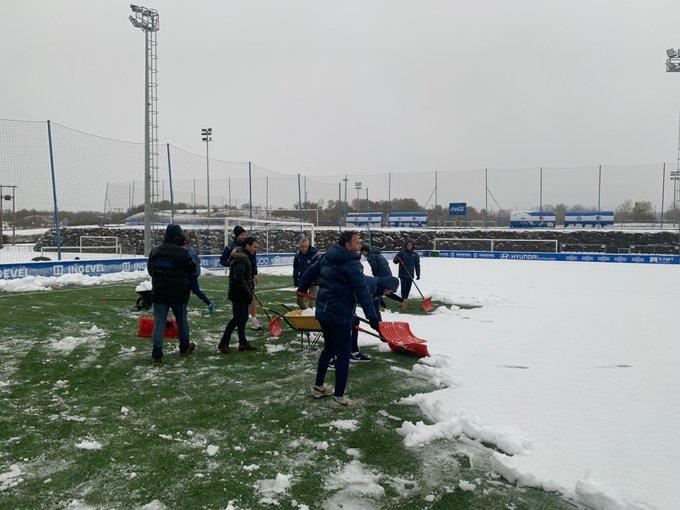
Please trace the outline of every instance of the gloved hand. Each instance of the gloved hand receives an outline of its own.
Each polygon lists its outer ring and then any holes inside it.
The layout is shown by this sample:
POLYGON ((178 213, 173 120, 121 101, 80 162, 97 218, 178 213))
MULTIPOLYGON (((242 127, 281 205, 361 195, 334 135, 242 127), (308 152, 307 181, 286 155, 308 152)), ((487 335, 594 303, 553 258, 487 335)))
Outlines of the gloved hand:
POLYGON ((303 292, 299 290, 295 292, 298 297, 307 297, 308 293, 307 292, 303 292))
POLYGON ((376 331, 379 331, 379 327, 380 321, 376 318, 371 318, 370 320, 369 318, 369 323, 370 327, 376 331))
POLYGON ((420 275, 417 275, 416 278, 416 280, 420 280, 420 275))

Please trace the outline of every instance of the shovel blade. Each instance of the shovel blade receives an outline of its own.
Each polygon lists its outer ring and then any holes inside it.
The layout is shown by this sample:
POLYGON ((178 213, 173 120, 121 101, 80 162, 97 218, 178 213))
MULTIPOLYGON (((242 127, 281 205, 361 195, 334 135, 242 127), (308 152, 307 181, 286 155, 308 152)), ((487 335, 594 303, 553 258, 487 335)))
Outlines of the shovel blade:
POLYGON ((384 337, 392 351, 397 353, 406 354, 419 357, 424 357, 429 356, 427 345, 425 340, 415 336, 412 332, 408 323, 402 322, 389 322, 385 321, 380 323, 380 334, 384 337))
POLYGON ((283 331, 283 329, 280 323, 280 318, 281 317, 277 316, 271 320, 268 326, 268 330, 271 336, 274 337, 279 337, 283 331))
POLYGON ((426 297, 422 302, 422 306, 425 311, 429 313, 433 311, 434 311, 435 308, 432 302, 432 298, 430 297, 426 297))

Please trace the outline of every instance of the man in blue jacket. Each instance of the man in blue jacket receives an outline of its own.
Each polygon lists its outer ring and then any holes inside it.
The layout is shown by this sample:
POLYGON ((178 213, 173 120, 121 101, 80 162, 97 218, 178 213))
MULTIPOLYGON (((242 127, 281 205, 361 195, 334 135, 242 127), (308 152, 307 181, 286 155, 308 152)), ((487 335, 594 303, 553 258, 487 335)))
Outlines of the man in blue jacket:
MULTIPOLYGON (((299 242, 299 248, 294 258, 293 267, 293 274, 294 286, 298 286, 302 275, 312 264, 317 251, 315 247, 310 245, 309 239, 303 238, 299 242)), ((304 297, 297 296, 297 303, 301 310, 308 308, 304 297)), ((312 296, 316 296, 318 289, 318 285, 310 285, 308 293, 312 296)), ((309 299, 311 307, 313 305, 312 300, 309 299)))
POLYGON ((337 244, 332 245, 320 259, 316 262, 302 275, 298 288, 298 295, 304 295, 313 281, 318 278, 319 284, 315 316, 321 325, 324 338, 324 347, 319 359, 313 395, 317 398, 333 394, 332 405, 339 408, 355 405, 355 401, 349 399, 344 396, 348 376, 355 306, 358 302, 373 329, 378 330, 379 323, 365 279, 359 253, 361 241, 357 232, 345 231, 340 236, 337 244), (325 378, 329 362, 334 354, 336 358, 336 382, 334 391, 324 385, 325 378))
POLYGON ((187 244, 186 247, 190 256, 196 265, 196 270, 194 274, 189 276, 188 281, 190 291, 206 304, 210 315, 214 312, 215 305, 203 291, 200 286, 198 279, 201 274, 201 264, 198 252, 192 244, 187 244))
POLYGON ((409 305, 408 300, 409 294, 412 286, 414 274, 418 281, 420 278, 420 264, 419 255, 415 250, 413 240, 407 240, 403 249, 397 253, 393 260, 395 264, 399 265, 399 270, 398 274, 401 285, 401 296, 404 300, 402 304, 402 311, 406 311, 409 305))

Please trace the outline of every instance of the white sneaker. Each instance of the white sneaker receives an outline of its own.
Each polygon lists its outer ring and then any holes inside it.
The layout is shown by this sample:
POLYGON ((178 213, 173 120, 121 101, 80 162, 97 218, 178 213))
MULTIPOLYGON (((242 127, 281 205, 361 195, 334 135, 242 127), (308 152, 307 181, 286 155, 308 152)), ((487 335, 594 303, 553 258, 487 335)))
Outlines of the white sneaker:
POLYGON ((320 387, 314 386, 312 392, 312 393, 315 398, 321 398, 327 396, 331 396, 333 393, 333 388, 327 387, 325 385, 320 387))
POLYGON ((259 322, 256 316, 251 318, 251 329, 258 331, 262 329, 262 327, 259 322))
POLYGON ((354 406, 357 404, 357 400, 352 400, 344 396, 338 397, 333 396, 331 402, 332 407, 335 409, 341 409, 354 406))

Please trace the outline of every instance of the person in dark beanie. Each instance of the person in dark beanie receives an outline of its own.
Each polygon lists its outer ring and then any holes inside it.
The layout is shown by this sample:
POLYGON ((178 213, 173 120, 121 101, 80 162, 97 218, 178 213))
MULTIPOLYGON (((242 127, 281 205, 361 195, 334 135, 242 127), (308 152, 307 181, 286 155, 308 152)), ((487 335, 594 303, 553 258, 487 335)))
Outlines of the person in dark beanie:
MULTIPOLYGON (((245 229, 242 226, 238 225, 233 228, 234 239, 229 243, 225 247, 220 259, 220 264, 223 266, 228 268, 230 265, 230 255, 233 249, 237 247, 243 247, 243 243, 247 236, 245 229)), ((257 311, 255 302, 253 298, 249 306, 249 312, 252 318, 252 330, 261 330, 262 328, 257 318, 257 311)), ((256 285, 258 281, 258 273, 256 255, 256 251, 249 254, 253 275, 253 281, 256 285)))
POLYGON ((212 315, 215 307, 214 302, 211 301, 201 288, 198 279, 201 274, 201 264, 198 252, 192 244, 187 244, 186 248, 196 266, 195 273, 188 278, 188 282, 190 290, 193 294, 206 304, 209 314, 212 315))
POLYGON ((233 231, 234 239, 228 243, 227 243, 220 258, 220 265, 228 268, 230 265, 230 255, 233 249, 243 246, 243 242, 247 236, 245 229, 242 226, 238 225, 234 227, 233 231))
POLYGON ((189 341, 189 329, 187 319, 187 305, 190 294, 188 278, 195 273, 197 267, 185 247, 187 240, 179 225, 172 224, 167 226, 162 244, 152 249, 148 261, 147 269, 152 279, 152 298, 154 316, 153 341, 152 357, 155 364, 161 364, 163 356, 163 337, 168 313, 171 309, 176 319, 179 332, 179 347, 180 355, 188 357, 194 350, 197 344, 189 341))
POLYGON ((414 276, 418 281, 420 278, 420 259, 419 254, 415 251, 413 241, 409 238, 405 244, 403 249, 397 253, 393 260, 395 264, 399 265, 399 270, 398 274, 401 286, 401 296, 403 299, 401 310, 404 311, 408 310, 409 305, 408 298, 412 285, 414 276))
POLYGON ((318 261, 313 264, 301 277, 297 292, 299 296, 304 296, 314 280, 319 279, 319 288, 315 316, 322 328, 324 339, 324 348, 319 358, 316 379, 312 392, 316 398, 332 395, 332 407, 339 408, 355 405, 356 402, 345 397, 345 390, 348 377, 352 336, 352 329, 355 308, 358 302, 373 329, 378 330, 379 323, 364 276, 359 251, 362 243, 357 232, 345 231, 340 236, 337 244, 333 244, 318 261), (330 360, 335 355, 336 382, 334 391, 326 387, 324 383, 330 360))
MULTIPOLYGON (((293 279, 295 287, 299 285, 300 278, 311 265, 317 252, 316 248, 310 245, 309 239, 303 238, 299 242, 299 248, 294 258, 293 267, 293 279)), ((301 310, 308 308, 304 298, 299 296, 297 298, 297 303, 301 310)), ((315 296, 319 286, 314 285, 310 285, 308 292, 311 296, 315 296)), ((309 297, 308 300, 311 306, 313 306, 313 300, 309 297)))
POLYGON ((233 315, 226 327, 217 348, 224 354, 228 354, 230 350, 229 345, 233 331, 237 330, 239 342, 238 351, 258 350, 247 341, 245 332, 248 315, 248 307, 253 298, 254 289, 253 282, 253 273, 250 258, 251 254, 256 253, 258 242, 254 237, 246 237, 243 242, 243 247, 237 247, 232 250, 230 255, 228 299, 232 301, 233 315))

